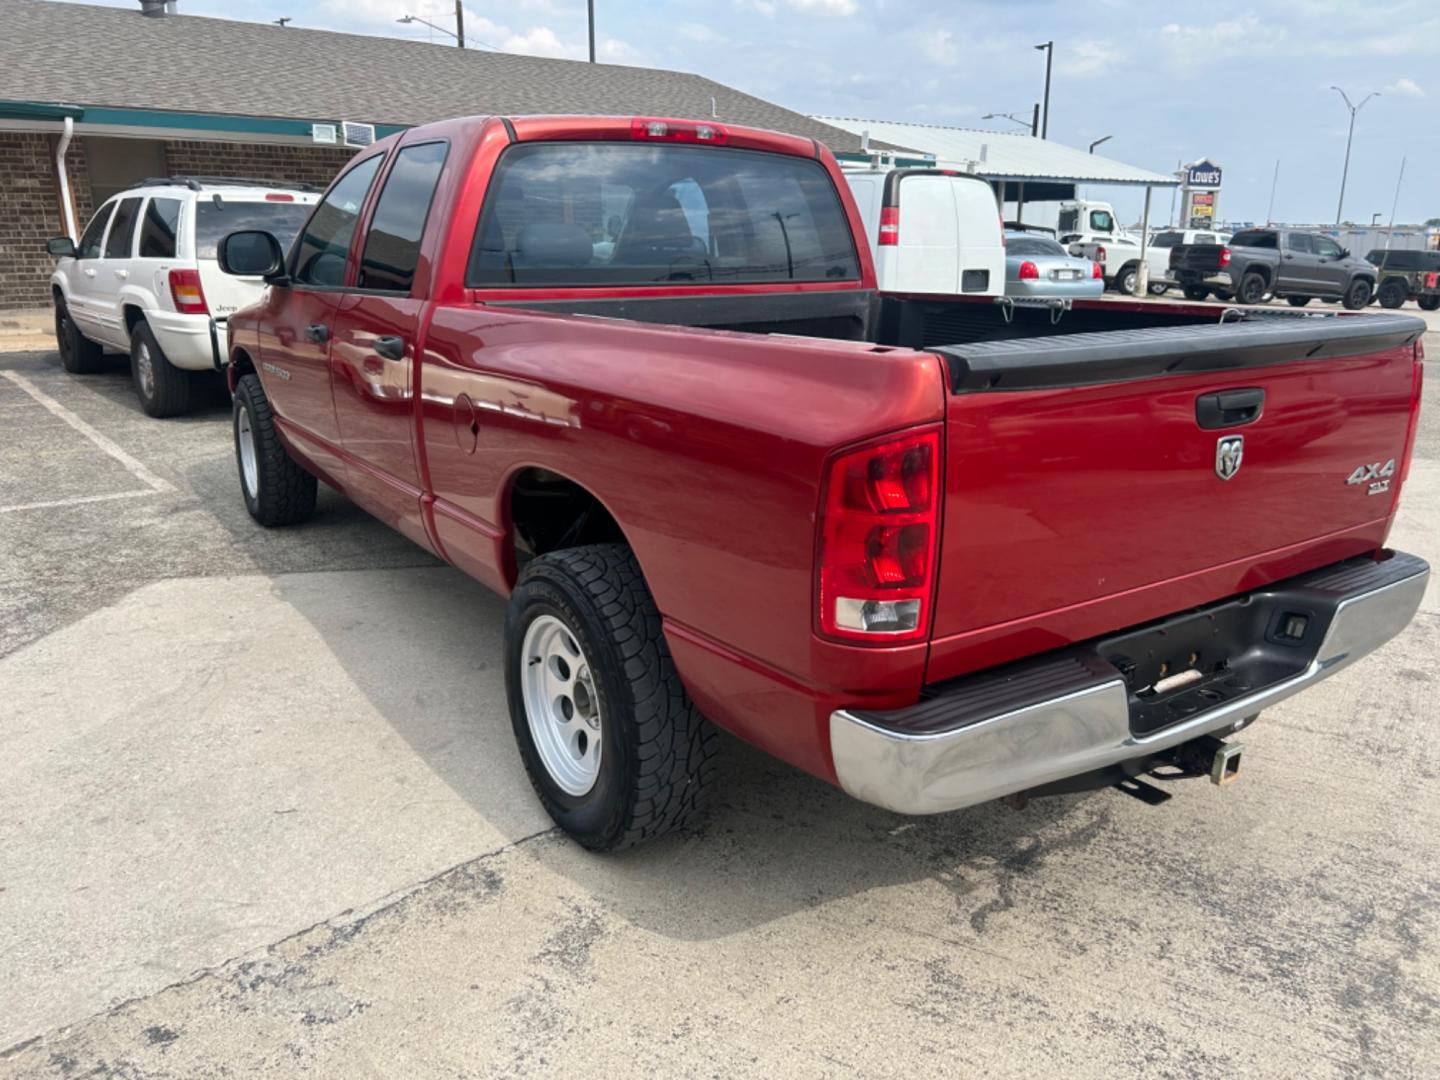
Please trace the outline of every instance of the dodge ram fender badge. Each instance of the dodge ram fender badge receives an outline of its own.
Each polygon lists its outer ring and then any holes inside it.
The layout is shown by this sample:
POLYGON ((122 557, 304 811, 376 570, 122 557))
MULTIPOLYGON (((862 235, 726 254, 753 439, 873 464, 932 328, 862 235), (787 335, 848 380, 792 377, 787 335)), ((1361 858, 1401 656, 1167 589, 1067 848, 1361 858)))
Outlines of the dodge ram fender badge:
POLYGON ((1220 479, 1228 481, 1237 474, 1242 464, 1244 437, 1239 435, 1221 437, 1217 443, 1215 463, 1215 472, 1220 479))
POLYGON ((1390 479, 1396 471, 1396 462, 1393 458, 1383 463, 1375 462, 1359 466, 1347 477, 1346 484, 1351 485, 1367 484, 1367 495, 1376 495, 1388 491, 1390 487, 1390 479))

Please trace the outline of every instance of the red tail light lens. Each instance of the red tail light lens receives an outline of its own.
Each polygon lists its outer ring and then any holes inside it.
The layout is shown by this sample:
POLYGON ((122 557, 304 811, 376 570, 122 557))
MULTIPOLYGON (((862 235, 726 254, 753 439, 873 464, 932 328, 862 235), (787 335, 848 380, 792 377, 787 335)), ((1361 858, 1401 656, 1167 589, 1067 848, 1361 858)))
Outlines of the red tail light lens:
POLYGON ((268 193, 264 196, 266 201, 277 202, 294 202, 294 196, 287 193, 268 193))
POLYGON ((899 207, 885 207, 881 209, 878 237, 878 244, 882 246, 898 245, 899 227, 899 207))
POLYGON ((1107 249, 1102 245, 1096 246, 1095 260, 1103 263, 1107 256, 1107 249))
POLYGON ((198 271, 194 269, 172 269, 169 273, 169 288, 177 311, 186 314, 208 314, 208 308, 198 271))
POLYGON ((1097 261, 1092 263, 1092 279, 1103 279, 1103 268, 1100 262, 1097 261))
POLYGON ((650 141, 666 141, 690 143, 709 143, 719 145, 727 143, 728 133, 721 124, 662 118, 634 118, 631 124, 631 139, 650 141))
POLYGON ((1227 247, 1221 247, 1219 254, 1219 266, 1223 268, 1229 266, 1231 259, 1231 250, 1227 247))
POLYGON ((1039 278, 1038 268, 1034 262, 1027 260, 1021 263, 1018 276, 1020 280, 1035 280, 1039 278))
POLYGON ((939 523, 939 432, 933 429, 845 452, 830 463, 822 496, 821 539, 818 572, 819 628, 824 635, 838 638, 886 643, 923 639, 929 631, 939 523))

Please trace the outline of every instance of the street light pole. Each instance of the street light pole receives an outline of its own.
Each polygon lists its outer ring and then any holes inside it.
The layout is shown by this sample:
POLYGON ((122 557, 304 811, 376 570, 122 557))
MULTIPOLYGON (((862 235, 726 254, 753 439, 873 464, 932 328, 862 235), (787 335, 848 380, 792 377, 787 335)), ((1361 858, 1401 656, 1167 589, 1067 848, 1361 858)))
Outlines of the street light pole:
POLYGON ((1348 166, 1350 158, 1356 116, 1360 110, 1371 98, 1381 96, 1379 92, 1372 92, 1360 101, 1358 105, 1352 104, 1348 96, 1342 88, 1333 85, 1329 88, 1340 93, 1350 113, 1350 118, 1345 157, 1339 199, 1337 206, 1336 225, 1341 223, 1343 215, 1343 203, 1348 176, 1348 166))
POLYGON ((1041 138, 1048 138, 1048 127, 1050 100, 1051 80, 1054 42, 1052 41, 1034 46, 1036 50, 1045 51, 1047 55, 1044 95, 1043 101, 1044 105, 1041 138))
POLYGON ((455 5, 455 14, 457 30, 456 32, 457 46, 462 49, 465 49, 464 22, 463 5, 461 0, 456 0, 455 5))
POLYGON ((595 29, 594 0, 588 0, 589 58, 589 62, 593 64, 596 60, 595 45, 595 29))
POLYGON ((1113 138, 1113 135, 1108 135, 1089 143, 1089 153, 1093 155, 1097 146, 1109 141, 1113 138))

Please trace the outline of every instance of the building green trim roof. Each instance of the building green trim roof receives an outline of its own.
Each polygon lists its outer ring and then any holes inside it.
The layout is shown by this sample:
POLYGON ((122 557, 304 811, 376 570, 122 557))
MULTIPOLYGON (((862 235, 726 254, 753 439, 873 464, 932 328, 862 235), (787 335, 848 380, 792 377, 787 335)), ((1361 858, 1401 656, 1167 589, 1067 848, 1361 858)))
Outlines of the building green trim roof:
MULTIPOLYGON (((177 135, 196 132, 229 133, 271 137, 282 136, 311 139, 313 123, 338 125, 339 119, 294 119, 141 109, 126 109, 101 106, 75 106, 23 101, 0 101, 0 119, 60 120, 68 116, 82 124, 122 128, 157 129, 174 129, 177 135)), ((381 138, 402 130, 404 125, 376 125, 376 137, 381 138)))

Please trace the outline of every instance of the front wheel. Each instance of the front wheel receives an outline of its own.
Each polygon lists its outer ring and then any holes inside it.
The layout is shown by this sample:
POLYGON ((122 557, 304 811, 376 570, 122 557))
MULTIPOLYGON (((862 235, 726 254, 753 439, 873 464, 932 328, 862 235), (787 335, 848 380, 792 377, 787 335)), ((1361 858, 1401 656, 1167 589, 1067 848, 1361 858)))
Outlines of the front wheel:
POLYGON ((1429 295, 1418 298, 1417 302, 1420 308, 1427 311, 1435 311, 1440 308, 1440 295, 1429 295))
POLYGON ((234 396, 233 411, 234 439, 242 494, 248 513, 261 525, 271 527, 301 523, 313 515, 317 494, 317 479, 292 459, 280 441, 274 425, 273 414, 258 376, 248 373, 239 379, 234 396))
POLYGON ((1195 302, 1203 301, 1207 299, 1209 295, 1209 290, 1200 286, 1186 285, 1183 289, 1183 293, 1186 299, 1195 302))
POLYGON ((1360 310, 1369 305, 1372 290, 1370 283, 1363 278, 1352 283, 1347 289, 1342 300, 1343 307, 1348 310, 1360 310))
POLYGON ((1408 298, 1409 292, 1407 283, 1399 279, 1392 278, 1381 285, 1378 291, 1378 301, 1381 306, 1388 309, 1396 309, 1401 307, 1408 298))
POLYGON ((550 817, 582 846, 599 852, 620 849, 667 833, 691 818, 711 771, 718 736, 688 698, 668 650, 659 615, 632 552, 623 545, 587 545, 542 555, 528 563, 509 601, 506 620, 506 685, 513 730, 530 780, 550 817))
POLYGON ((1153 296, 1160 296, 1165 294, 1168 290, 1169 286, 1163 283, 1152 283, 1148 283, 1148 293, 1153 296))
POLYGON ((104 354, 101 346, 84 337, 70 315, 66 302, 57 295, 55 299, 54 320, 57 345, 63 369, 71 374, 91 374, 100 372, 104 365, 104 354))
POLYGON ((1312 298, 1308 296, 1301 296, 1289 295, 1285 298, 1289 305, 1297 308, 1306 306, 1312 298))

